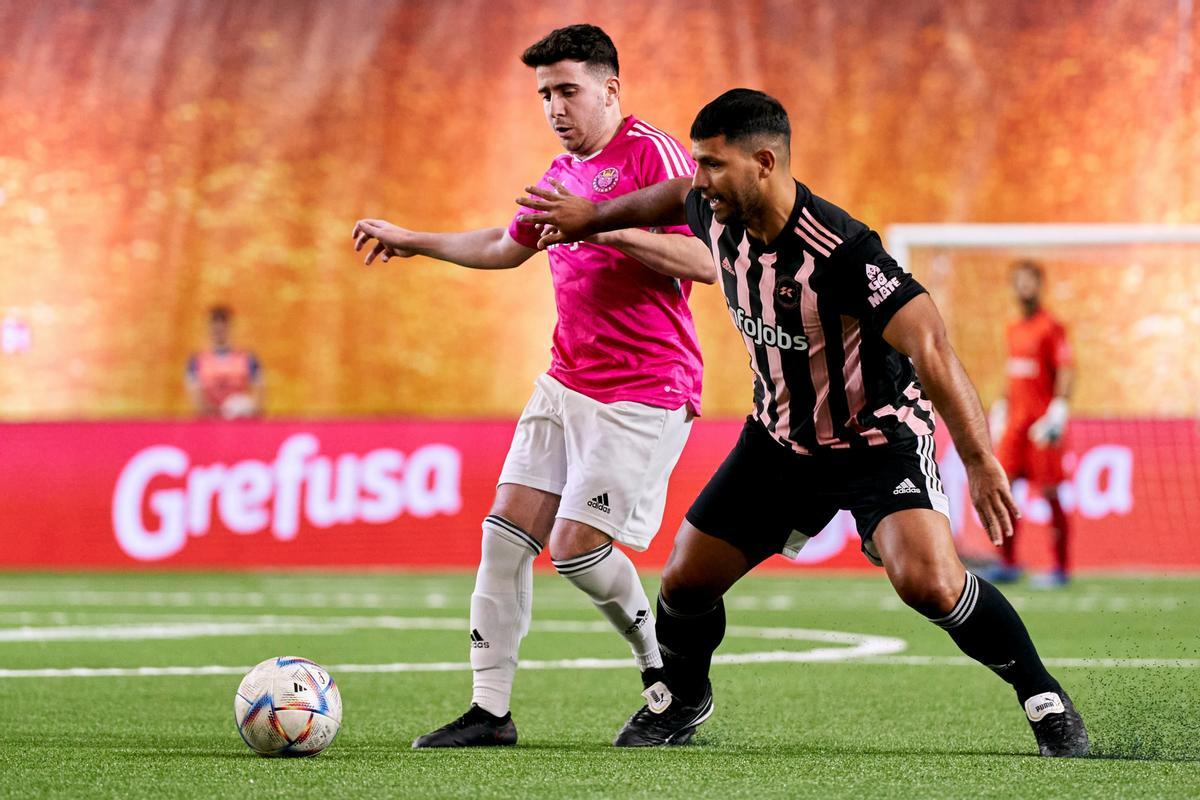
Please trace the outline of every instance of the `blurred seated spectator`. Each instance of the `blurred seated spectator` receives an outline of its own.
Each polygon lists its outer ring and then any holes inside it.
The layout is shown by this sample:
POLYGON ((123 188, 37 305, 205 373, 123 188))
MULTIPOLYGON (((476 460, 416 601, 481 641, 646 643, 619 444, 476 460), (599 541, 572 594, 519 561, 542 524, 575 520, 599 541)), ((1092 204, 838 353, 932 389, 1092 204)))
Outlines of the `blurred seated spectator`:
POLYGON ((262 414, 264 392, 262 370, 254 352, 233 348, 230 338, 233 313, 229 306, 217 305, 209 310, 210 348, 194 353, 189 359, 186 372, 186 385, 193 408, 199 416, 232 419, 258 416, 262 414))

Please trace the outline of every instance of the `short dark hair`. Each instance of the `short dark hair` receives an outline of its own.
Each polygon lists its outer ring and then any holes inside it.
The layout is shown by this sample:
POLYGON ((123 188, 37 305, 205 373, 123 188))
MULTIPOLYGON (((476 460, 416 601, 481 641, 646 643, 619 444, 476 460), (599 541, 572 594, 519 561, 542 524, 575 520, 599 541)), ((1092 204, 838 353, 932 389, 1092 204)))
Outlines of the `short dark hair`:
POLYGON ((1040 264, 1032 259, 1024 258, 1014 262, 1011 269, 1012 274, 1022 271, 1028 271, 1035 275, 1040 284, 1044 282, 1044 271, 1040 264))
POLYGON ((233 311, 229 306, 217 304, 209 308, 208 314, 210 322, 226 322, 230 321, 233 315, 233 311))
POLYGON ((522 63, 530 67, 546 66, 566 60, 583 62, 587 65, 619 76, 619 66, 617 50, 610 37, 599 27, 588 24, 576 24, 554 30, 542 39, 527 48, 521 56, 522 63))
POLYGON ((704 106, 697 115, 691 127, 690 136, 693 141, 724 135, 727 141, 733 142, 763 135, 782 138, 790 148, 790 124, 786 110, 779 101, 763 92, 745 88, 736 88, 725 92, 704 106))

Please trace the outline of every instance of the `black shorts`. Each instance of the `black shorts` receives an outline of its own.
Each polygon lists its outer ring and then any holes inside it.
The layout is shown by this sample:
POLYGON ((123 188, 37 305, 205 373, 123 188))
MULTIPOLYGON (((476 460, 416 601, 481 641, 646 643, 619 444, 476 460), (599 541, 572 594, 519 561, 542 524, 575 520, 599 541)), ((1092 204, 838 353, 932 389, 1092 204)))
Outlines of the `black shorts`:
POLYGON ((897 511, 909 509, 933 509, 949 517, 949 506, 934 459, 933 436, 921 436, 906 441, 861 449, 833 450, 811 455, 800 455, 776 441, 757 420, 748 417, 738 441, 686 514, 687 521, 700 531, 732 543, 756 562, 778 552, 794 558, 807 541, 821 531, 841 508, 851 512, 856 522, 864 553, 874 565, 882 565, 871 538, 881 519, 897 511))

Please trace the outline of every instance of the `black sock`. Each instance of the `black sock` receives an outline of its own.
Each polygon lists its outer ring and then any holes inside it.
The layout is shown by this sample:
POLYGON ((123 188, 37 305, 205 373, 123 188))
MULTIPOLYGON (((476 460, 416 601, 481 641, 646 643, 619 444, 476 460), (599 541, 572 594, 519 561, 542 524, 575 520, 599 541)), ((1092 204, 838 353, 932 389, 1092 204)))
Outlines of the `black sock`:
POLYGON ((964 654, 982 663, 1015 688, 1020 702, 1033 695, 1045 692, 1061 692, 1060 686, 1045 668, 1025 627, 1016 611, 1000 591, 984 580, 968 572, 962 593, 953 610, 943 617, 930 620, 946 630, 964 654))
POLYGON ((683 612, 669 606, 660 594, 657 601, 656 632, 664 663, 668 686, 673 694, 689 705, 698 702, 705 692, 713 653, 724 637, 726 622, 723 600, 719 600, 710 609, 696 613, 683 612))

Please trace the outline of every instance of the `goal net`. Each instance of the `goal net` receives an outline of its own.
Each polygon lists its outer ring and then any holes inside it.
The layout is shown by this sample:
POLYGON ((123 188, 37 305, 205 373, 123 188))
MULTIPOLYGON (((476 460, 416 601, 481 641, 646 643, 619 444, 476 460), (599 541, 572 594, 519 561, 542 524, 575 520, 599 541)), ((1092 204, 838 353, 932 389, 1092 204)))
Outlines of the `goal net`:
MULTIPOLYGON (((1200 289, 1200 226, 1047 224, 1043 225, 896 225, 886 232, 888 250, 928 288, 945 318, 952 342, 988 408, 1005 388, 1005 324, 1019 313, 1009 277, 1016 259, 1034 259, 1044 269, 1043 306, 1065 325, 1074 351, 1076 375, 1065 461, 1068 477, 1059 494, 1073 524, 1072 558, 1080 568, 1165 567, 1200 569, 1200 289)), ((954 528, 964 555, 987 558, 992 552, 970 510, 963 470, 943 429, 939 434, 942 468, 951 499, 954 528)), ((1017 551, 1022 561, 1035 567, 1048 564, 1049 538, 1032 531, 1049 521, 1046 503, 1019 481, 1015 487, 1025 517, 1017 551)))

